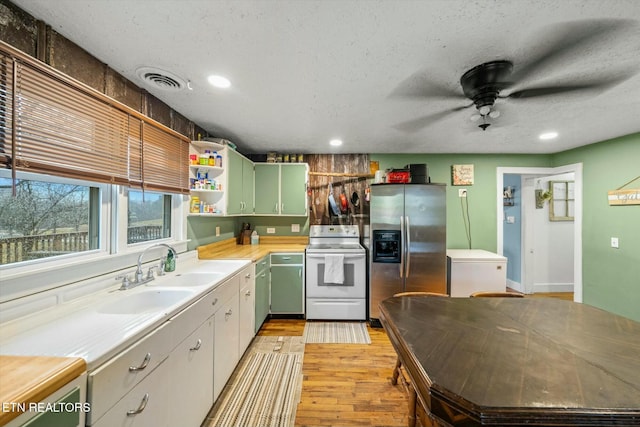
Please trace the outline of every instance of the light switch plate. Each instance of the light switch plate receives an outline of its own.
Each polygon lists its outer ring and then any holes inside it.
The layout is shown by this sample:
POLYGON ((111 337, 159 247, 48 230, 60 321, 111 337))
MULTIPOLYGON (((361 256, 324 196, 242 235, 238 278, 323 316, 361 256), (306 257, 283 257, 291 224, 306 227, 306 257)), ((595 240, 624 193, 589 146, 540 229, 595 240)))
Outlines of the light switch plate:
POLYGON ((300 224, 291 224, 291 232, 300 232, 300 224))
POLYGON ((215 228, 215 236, 218 237, 220 236, 220 228, 221 227, 217 226, 215 228))
POLYGON ((611 247, 614 248, 619 248, 619 241, 617 237, 612 237, 611 240, 611 247))
POLYGON ((267 234, 275 234, 275 232, 276 232, 274 227, 268 227, 266 231, 267 231, 267 234))
POLYGON ((460 198, 466 198, 467 196, 467 189, 458 189, 458 194, 460 198))

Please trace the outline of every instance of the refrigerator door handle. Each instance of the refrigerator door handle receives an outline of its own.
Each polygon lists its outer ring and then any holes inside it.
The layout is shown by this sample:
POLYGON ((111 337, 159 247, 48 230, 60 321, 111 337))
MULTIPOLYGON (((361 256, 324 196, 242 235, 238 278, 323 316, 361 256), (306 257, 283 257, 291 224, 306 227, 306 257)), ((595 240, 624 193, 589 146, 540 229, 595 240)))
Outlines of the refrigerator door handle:
POLYGON ((400 229, 401 233, 400 240, 401 238, 400 253, 400 278, 404 278, 404 271, 405 253, 404 246, 405 238, 404 217, 405 216, 400 216, 400 229))
POLYGON ((406 232, 405 230, 406 237, 405 242, 406 240, 405 250, 406 266, 406 270, 405 277, 409 279, 410 271, 410 246, 411 242, 410 233, 410 225, 409 216, 405 216, 405 224, 406 232))

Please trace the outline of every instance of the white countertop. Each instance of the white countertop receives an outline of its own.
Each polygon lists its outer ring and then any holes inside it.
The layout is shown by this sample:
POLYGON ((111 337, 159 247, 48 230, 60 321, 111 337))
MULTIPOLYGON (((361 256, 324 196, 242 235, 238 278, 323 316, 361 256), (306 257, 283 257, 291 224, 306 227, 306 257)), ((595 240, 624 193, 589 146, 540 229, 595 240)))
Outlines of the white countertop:
POLYGON ((251 260, 197 260, 184 266, 178 265, 176 271, 157 278, 149 283, 130 289, 121 291, 119 283, 107 290, 95 293, 0 325, 0 355, 33 355, 82 357, 87 363, 87 369, 92 370, 206 294, 249 264, 251 260), (168 308, 132 314, 115 314, 103 311, 103 307, 117 307, 121 298, 153 290, 169 290, 169 289, 186 291, 168 308), (193 273, 224 273, 210 276, 212 281, 200 286, 171 286, 172 281, 180 274, 193 273))

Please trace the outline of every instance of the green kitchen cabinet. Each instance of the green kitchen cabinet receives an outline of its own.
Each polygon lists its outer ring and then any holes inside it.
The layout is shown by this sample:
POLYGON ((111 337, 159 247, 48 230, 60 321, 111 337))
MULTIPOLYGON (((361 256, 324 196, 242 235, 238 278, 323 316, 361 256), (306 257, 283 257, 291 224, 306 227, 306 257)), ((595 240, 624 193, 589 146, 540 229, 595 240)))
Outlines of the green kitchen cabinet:
POLYGON ((271 291, 270 286, 270 257, 267 255, 256 262, 255 267, 255 332, 257 333, 269 314, 270 308, 270 295, 271 291))
POLYGON ((227 179, 227 215, 249 215, 253 214, 254 208, 254 164, 248 159, 244 157, 236 151, 230 149, 228 150, 227 179))
POLYGON ((307 199, 308 165, 305 163, 283 164, 264 163, 255 165, 255 215, 307 216, 307 199))
POLYGON ((271 254, 271 314, 304 314, 304 255, 298 253, 292 254, 282 253, 282 254, 271 254))
MULTIPOLYGON (((47 405, 51 405, 51 408, 39 413, 20 425, 22 427, 77 427, 84 426, 84 416, 81 416, 81 411, 85 406, 83 400, 83 390, 81 385, 74 385, 80 381, 77 380, 59 390, 55 395, 59 395, 64 393, 61 397, 49 403, 42 402, 43 407, 47 409, 47 405)), ((81 380, 86 382, 86 376, 82 375, 81 380)))
POLYGON ((255 165, 255 213, 262 215, 278 215, 280 208, 279 198, 280 188, 280 168, 278 164, 259 163, 255 165))

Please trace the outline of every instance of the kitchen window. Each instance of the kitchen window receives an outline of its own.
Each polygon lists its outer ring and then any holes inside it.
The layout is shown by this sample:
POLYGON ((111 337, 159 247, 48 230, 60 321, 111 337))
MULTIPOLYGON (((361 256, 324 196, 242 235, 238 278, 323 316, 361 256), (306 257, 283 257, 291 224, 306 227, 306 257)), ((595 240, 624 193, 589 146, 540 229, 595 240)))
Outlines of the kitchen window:
POLYGON ((167 194, 129 190, 127 200, 128 204, 127 215, 127 244, 132 244, 171 237, 171 196, 167 194))
POLYGON ((20 178, 15 181, 15 195, 13 195, 12 179, 4 174, 0 176, 0 265, 20 263, 83 252, 99 249, 100 242, 99 227, 99 208, 101 190, 98 186, 66 179, 54 179, 50 177, 25 174, 26 178, 20 178))

